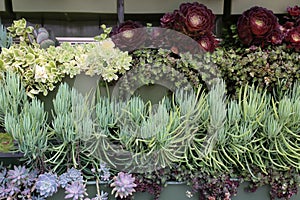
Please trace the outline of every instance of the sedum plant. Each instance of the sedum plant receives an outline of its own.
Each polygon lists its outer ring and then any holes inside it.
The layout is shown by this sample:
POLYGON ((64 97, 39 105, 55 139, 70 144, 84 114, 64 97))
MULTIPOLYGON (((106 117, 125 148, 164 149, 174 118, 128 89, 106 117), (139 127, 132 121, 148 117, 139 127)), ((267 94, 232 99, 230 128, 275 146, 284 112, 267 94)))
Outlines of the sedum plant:
POLYGON ((12 135, 8 133, 0 133, 0 152, 9 152, 14 149, 14 143, 12 135))
POLYGON ((214 53, 210 55, 211 61, 217 65, 228 87, 229 94, 236 95, 241 87, 246 84, 259 86, 261 90, 265 88, 270 92, 276 89, 280 82, 283 82, 281 90, 287 91, 295 81, 299 80, 299 60, 300 54, 287 48, 284 44, 280 46, 275 46, 263 49, 259 47, 253 47, 237 50, 226 48, 218 48, 214 53))

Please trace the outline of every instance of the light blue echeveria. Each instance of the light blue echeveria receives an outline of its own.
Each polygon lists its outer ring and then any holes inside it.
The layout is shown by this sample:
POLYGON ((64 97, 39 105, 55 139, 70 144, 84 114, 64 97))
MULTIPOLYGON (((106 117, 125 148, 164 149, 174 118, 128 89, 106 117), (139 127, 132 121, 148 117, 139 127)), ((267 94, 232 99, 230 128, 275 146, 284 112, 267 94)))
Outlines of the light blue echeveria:
POLYGON ((58 179, 56 174, 50 173, 43 173, 45 174, 40 174, 36 183, 36 188, 37 192, 42 196, 40 197, 44 197, 46 198, 51 196, 58 191, 57 190, 57 189, 59 185, 58 183, 58 179))
POLYGON ((68 169, 67 172, 64 173, 60 175, 58 181, 59 181, 59 185, 63 188, 64 188, 69 184, 72 182, 79 182, 83 183, 83 177, 81 171, 74 168, 70 168, 72 169, 68 169))
POLYGON ((67 183, 71 182, 71 180, 68 174, 69 173, 64 173, 60 175, 58 179, 58 180, 60 187, 64 188, 69 184, 67 183))
POLYGON ((75 181, 77 182, 72 182, 72 184, 67 185, 65 188, 65 192, 67 195, 66 194, 65 199, 71 199, 75 200, 82 199, 86 194, 87 196, 85 185, 81 182, 75 181))
POLYGON ((76 169, 72 167, 71 169, 68 169, 67 173, 69 177, 71 180, 71 181, 76 182, 74 181, 78 182, 76 181, 81 182, 83 182, 83 177, 81 171, 76 169))

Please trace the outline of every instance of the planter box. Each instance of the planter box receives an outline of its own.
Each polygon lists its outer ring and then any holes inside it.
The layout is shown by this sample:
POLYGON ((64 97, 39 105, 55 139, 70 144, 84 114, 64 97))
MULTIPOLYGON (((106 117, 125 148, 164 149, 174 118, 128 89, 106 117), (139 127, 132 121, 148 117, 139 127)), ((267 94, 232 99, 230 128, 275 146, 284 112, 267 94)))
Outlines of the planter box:
POLYGON ((66 13, 70 12, 85 13, 116 13, 117 6, 116 5, 117 0, 109 0, 111 1, 103 0, 49 0, 12 0, 12 7, 14 12, 62 12, 66 13))
MULTIPOLYGON (((190 198, 186 196, 186 192, 191 189, 184 183, 174 182, 168 182, 168 183, 167 187, 163 188, 161 195, 159 199, 162 200, 168 200, 172 199, 173 200, 198 200, 199 196, 198 195, 194 195, 194 196, 190 198)), ((154 197, 148 193, 136 192, 138 193, 134 193, 134 199, 137 200, 153 200, 154 197)), ((96 193, 96 187, 95 183, 92 182, 87 184, 87 193, 89 194, 89 198, 95 197, 96 193)), ((64 199, 65 194, 63 189, 62 191, 62 189, 55 194, 51 197, 46 200, 51 200, 64 199)), ((101 189, 109 194, 109 199, 111 200, 116 199, 112 194, 111 196, 111 191, 112 189, 106 185, 102 184, 100 186, 101 189)))
POLYGON ((268 9, 273 11, 275 13, 286 13, 286 10, 288 6, 300 5, 299 4, 299 0, 284 0, 286 1, 280 0, 271 1, 263 0, 250 0, 252 1, 246 0, 232 0, 231 6, 232 5, 231 9, 231 13, 234 14, 240 14, 252 7, 255 6, 259 6, 264 7, 268 9))
MULTIPOLYGON (((133 13, 131 14, 140 13, 160 13, 171 12, 175 9, 178 9, 180 4, 186 2, 195 2, 195 0, 153 0, 149 1, 143 0, 126 0, 124 1, 125 13, 133 13)), ((223 0, 199 0, 201 1, 196 1, 205 5, 209 8, 216 14, 223 14, 223 0)))
MULTIPOLYGON (((246 182, 243 183, 239 185, 237 196, 233 197, 232 200, 270 200, 270 196, 269 192, 270 190, 270 186, 264 186, 260 187, 254 192, 246 192, 245 189, 246 187, 247 189, 248 183, 246 182)), ((300 191, 298 191, 299 192, 290 199, 291 200, 299 200, 300 198, 300 191)), ((297 189, 299 190, 299 188, 297 189)), ((277 200, 279 200, 278 198, 277 200)))
POLYGON ((4 164, 2 165, 4 166, 15 165, 19 165, 20 163, 19 159, 23 157, 23 154, 21 153, 4 153, 0 152, 0 163, 4 164))

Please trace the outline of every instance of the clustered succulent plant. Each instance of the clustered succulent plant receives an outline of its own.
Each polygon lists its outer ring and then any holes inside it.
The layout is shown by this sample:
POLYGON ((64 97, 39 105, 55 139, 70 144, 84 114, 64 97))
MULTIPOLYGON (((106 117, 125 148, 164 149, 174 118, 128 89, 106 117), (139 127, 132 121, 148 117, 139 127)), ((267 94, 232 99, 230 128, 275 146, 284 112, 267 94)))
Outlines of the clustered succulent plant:
POLYGON ((249 46, 254 45, 263 47, 269 45, 267 44, 279 45, 283 43, 287 44, 288 48, 292 48, 298 51, 300 42, 299 41, 300 34, 299 23, 300 19, 299 8, 298 6, 287 8, 288 14, 286 18, 286 22, 282 25, 279 24, 278 18, 274 15, 272 11, 262 7, 255 6, 244 12, 241 17, 239 17, 237 25, 237 30, 240 41, 244 44, 249 46))
POLYGON ((33 170, 33 171, 28 170, 25 166, 14 166, 14 168, 9 170, 1 165, 0 172, 0 198, 2 199, 6 198, 7 199, 16 199, 18 198, 23 199, 21 198, 27 199, 32 197, 32 189, 34 186, 36 180, 37 174, 37 172, 33 170))
POLYGON ((41 46, 40 47, 45 49, 49 47, 50 46, 55 46, 55 41, 53 38, 52 40, 48 30, 45 28, 41 27, 36 29, 35 29, 33 33, 37 43, 41 46))
POLYGON ((204 5, 197 2, 192 3, 182 3, 178 10, 174 10, 173 13, 166 13, 161 19, 161 25, 163 28, 167 28, 175 30, 185 34, 189 36, 199 43, 199 44, 204 50, 209 52, 213 52, 216 47, 218 43, 215 36, 214 37, 213 31, 215 20, 215 16, 211 10, 204 5))
POLYGON ((293 83, 299 80, 299 73, 300 65, 299 58, 300 54, 288 48, 285 46, 274 46, 267 48, 255 47, 245 48, 238 51, 226 48, 218 48, 213 54, 209 55, 211 62, 215 63, 222 77, 226 82, 229 94, 236 95, 239 88, 246 84, 259 86, 262 90, 266 89, 270 92, 278 93, 276 90, 280 88, 281 91, 286 91, 291 87, 293 83))
MULTIPOLYGON (((46 172, 42 173, 35 170, 31 170, 23 166, 14 166, 12 170, 9 166, 4 168, 1 164, 0 169, 0 199, 25 199, 44 200, 56 194, 60 188, 64 190, 66 194, 64 199, 69 199, 78 200, 82 199, 89 200, 108 200, 108 193, 103 191, 104 190, 99 190, 95 197, 89 198, 86 190, 86 180, 84 180, 81 171, 72 168, 67 171, 59 176, 55 173, 50 172, 46 172)), ((129 184, 125 184, 128 179, 130 181, 135 179, 128 174, 126 174, 126 178, 121 180, 125 180, 124 185, 129 191, 134 192, 134 190, 130 189, 129 184)), ((120 195, 125 194, 120 191, 116 192, 120 195)))

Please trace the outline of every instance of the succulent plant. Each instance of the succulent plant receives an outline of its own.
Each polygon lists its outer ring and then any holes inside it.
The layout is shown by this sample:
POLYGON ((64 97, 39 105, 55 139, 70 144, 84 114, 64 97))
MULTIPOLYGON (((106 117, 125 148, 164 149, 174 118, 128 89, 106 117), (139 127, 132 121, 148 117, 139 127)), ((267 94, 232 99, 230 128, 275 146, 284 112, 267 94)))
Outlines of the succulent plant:
POLYGON ((11 37, 17 39, 22 43, 24 42, 28 44, 32 43, 34 39, 33 33, 34 27, 28 25, 27 21, 23 18, 19 20, 14 20, 12 25, 6 29, 8 30, 11 37))
POLYGON ((32 196, 32 200, 47 200, 43 197, 40 197, 39 195, 37 196, 32 196))
POLYGON ((36 41, 40 46, 41 48, 45 49, 49 47, 50 46, 55 46, 55 41, 51 39, 50 40, 50 35, 47 29, 42 27, 39 28, 35 30, 34 31, 34 35, 36 39, 36 41))
POLYGON ((67 195, 66 194, 65 199, 70 199, 72 198, 74 200, 82 199, 83 197, 87 195, 85 185, 81 182, 76 181, 74 182, 73 182, 65 187, 65 192, 67 195))
POLYGON ((13 139, 13 138, 10 134, 6 133, 0 133, 0 152, 8 152, 12 150, 14 146, 13 139))
POLYGON ((45 173, 39 175, 37 180, 36 183, 36 189, 38 193, 39 193, 41 197, 45 197, 46 198, 51 196, 55 193, 57 192, 59 184, 58 185, 57 175, 52 173, 45 173))
POLYGON ((0 185, 4 185, 4 184, 6 181, 7 170, 8 169, 4 168, 2 170, 1 168, 0 175, 0 185))
POLYGON ((60 175, 58 179, 60 186, 60 187, 65 188, 67 185, 72 183, 73 182, 78 182, 83 183, 83 177, 81 171, 76 169, 72 167, 73 168, 66 170, 68 171, 60 175))
POLYGON ((111 39, 107 39, 95 44, 95 46, 91 49, 87 55, 86 65, 83 69, 86 75, 92 76, 96 74, 101 76, 104 81, 110 82, 119 78, 118 76, 125 73, 130 68, 131 64, 132 57, 126 52, 121 51, 119 48, 115 47, 114 43, 111 39))
POLYGON ((0 49, 5 48, 9 48, 12 44, 12 37, 9 36, 7 32, 5 27, 1 24, 1 20, 0 23, 0 49))
POLYGON ((29 173, 28 169, 24 166, 14 166, 14 169, 7 172, 7 178, 10 182, 11 183, 16 185, 19 186, 27 182, 27 180, 29 177, 29 173))
POLYGON ((5 191, 4 196, 8 197, 12 197, 19 193, 21 190, 20 186, 18 186, 10 182, 9 181, 6 185, 6 187, 4 191, 5 191))
POLYGON ((72 168, 67 170, 67 173, 71 181, 78 182, 83 182, 83 177, 81 171, 76 169, 73 167, 72 168))
POLYGON ((179 8, 173 11, 173 13, 166 13, 160 20, 162 28, 167 28, 175 30, 180 32, 189 36, 198 42, 200 47, 206 51, 213 52, 216 47, 217 41, 212 31, 214 27, 215 16, 211 10, 204 5, 197 2, 192 3, 182 3, 179 8))
POLYGON ((115 194, 115 197, 119 197, 122 199, 127 197, 131 195, 135 192, 135 189, 134 189, 137 185, 134 183, 135 179, 136 178, 132 177, 132 174, 125 173, 123 172, 119 172, 118 175, 113 178, 113 182, 109 185, 112 187, 113 187, 112 194, 116 193, 115 194))

